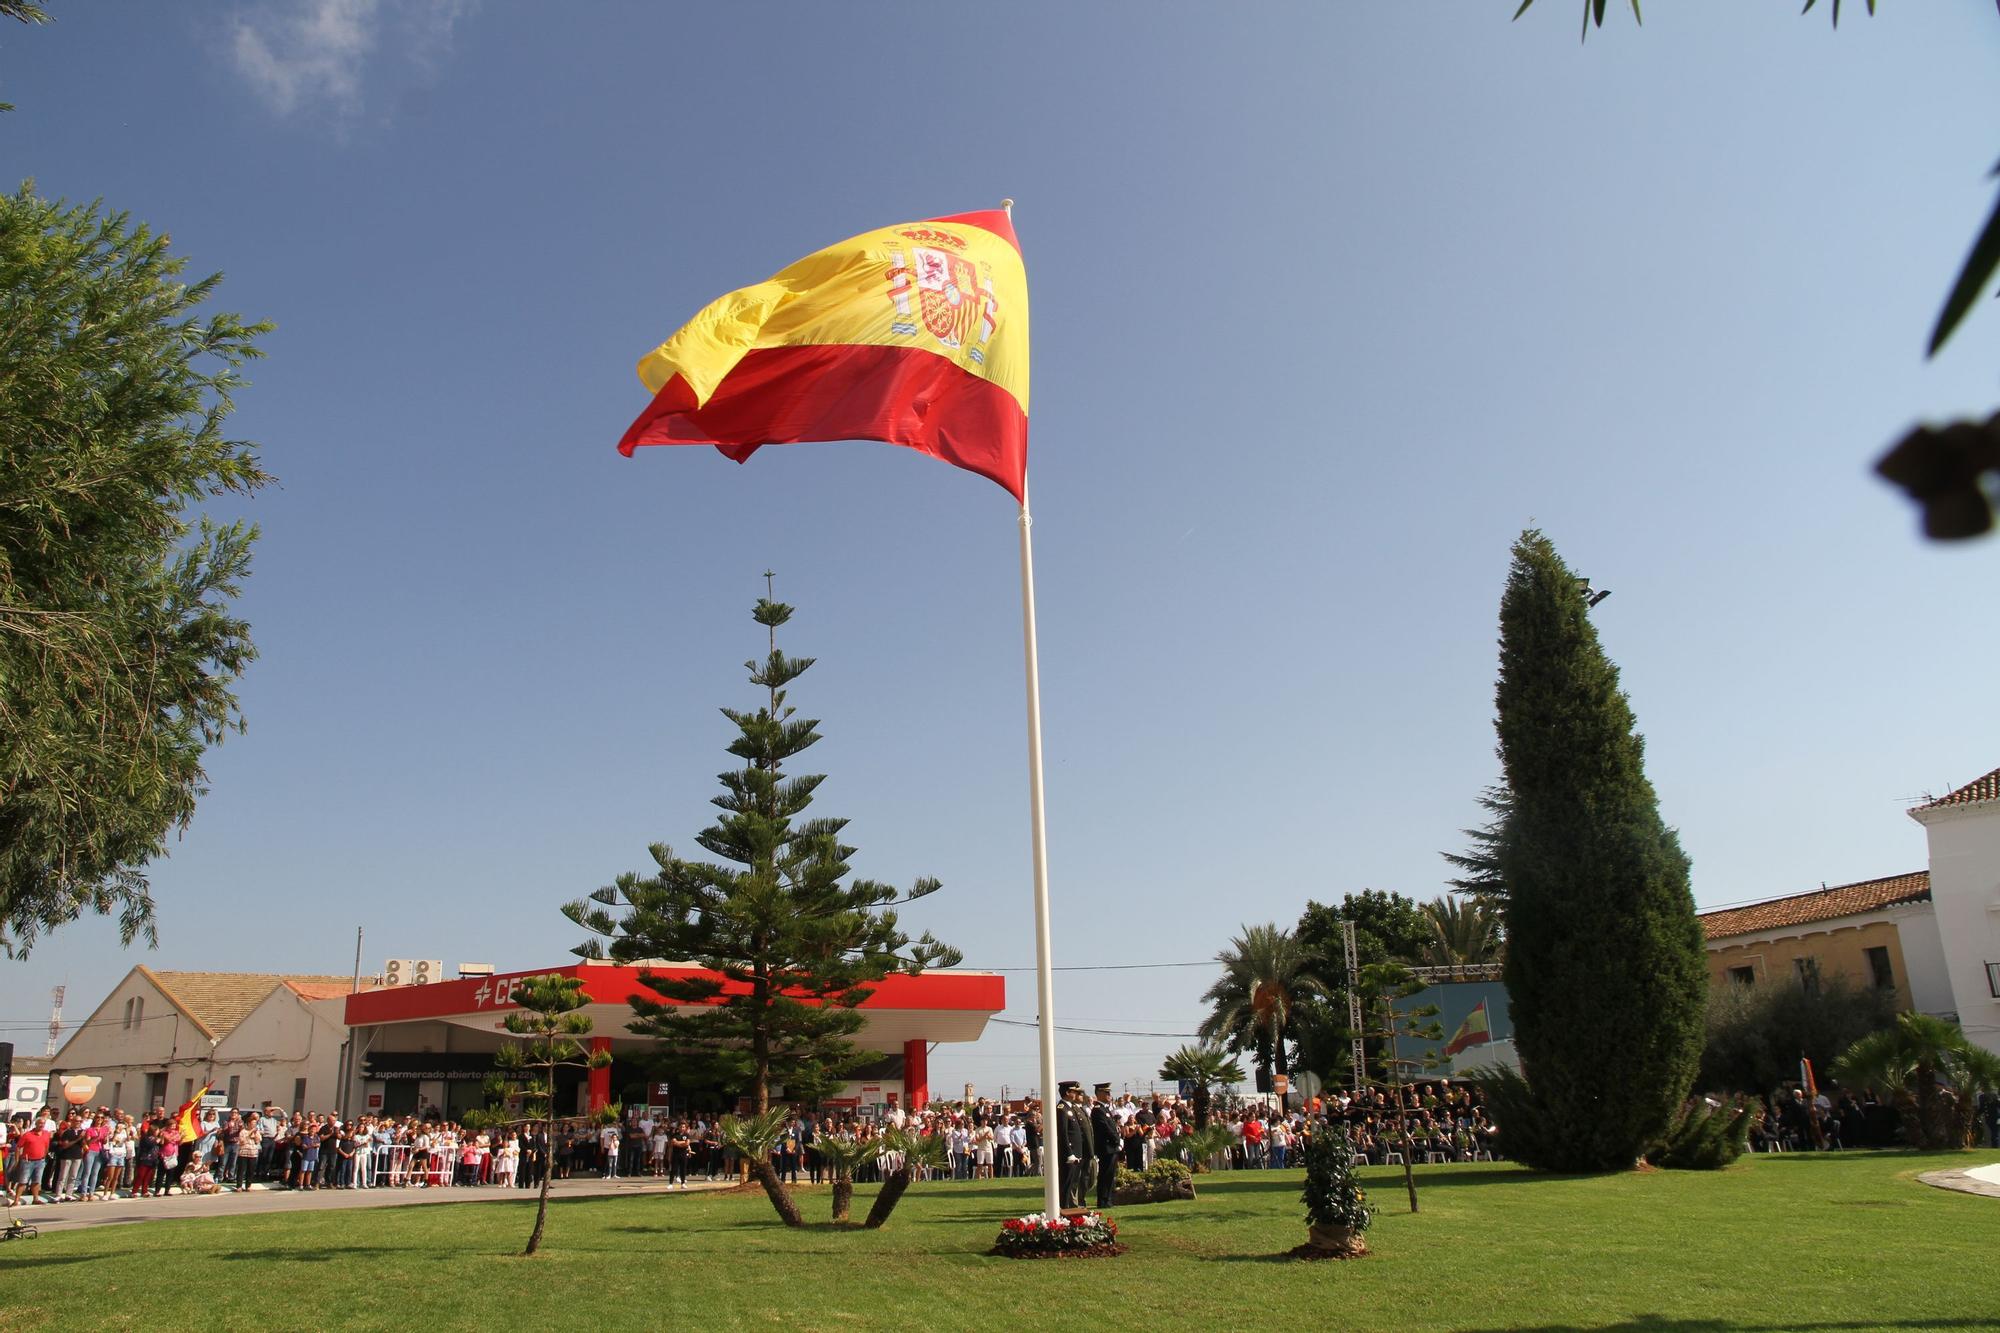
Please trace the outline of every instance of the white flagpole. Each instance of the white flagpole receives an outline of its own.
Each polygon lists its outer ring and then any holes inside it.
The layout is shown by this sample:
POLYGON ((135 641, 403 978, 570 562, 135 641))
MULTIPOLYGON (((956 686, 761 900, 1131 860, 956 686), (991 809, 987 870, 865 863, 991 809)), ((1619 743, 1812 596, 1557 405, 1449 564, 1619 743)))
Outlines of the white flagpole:
POLYGON ((1056 1072, 1053 1015, 1052 937, 1047 868, 1045 813, 1038 660, 1031 538, 1032 522, 1025 486, 1019 521, 1026 677, 1034 904, 1037 957, 1037 983, 1045 1214, 1052 1217, 1060 1211, 1059 1174, 1063 1159, 1056 1137, 1056 1072))
MULTIPOLYGON (((1024 477, 1019 523, 1026 681, 1033 878, 1037 957, 1037 988, 1041 1095, 1044 1213, 1053 1218, 1062 1210, 1059 1191, 1062 1151, 1056 1139, 1056 1071, 1054 1037, 1051 915, 1048 891, 1044 786, 1038 659, 1032 549, 1032 519, 1024 477)), ((1002 203, 1011 220, 1012 199, 1002 203)))

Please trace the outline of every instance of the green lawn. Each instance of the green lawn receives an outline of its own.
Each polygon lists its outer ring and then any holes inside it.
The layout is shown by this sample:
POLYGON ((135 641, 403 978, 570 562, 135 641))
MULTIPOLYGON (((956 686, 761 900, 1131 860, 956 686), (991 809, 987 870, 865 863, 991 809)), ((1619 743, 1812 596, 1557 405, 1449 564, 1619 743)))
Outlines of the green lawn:
MULTIPOLYGON (((1199 1201, 1122 1209, 1118 1215, 1130 1253, 1110 1261, 1015 1262, 983 1256, 1001 1218, 1039 1206, 1037 1182, 920 1186, 882 1232, 782 1229, 760 1195, 674 1195, 568 1202, 552 1207, 545 1254, 518 1258, 532 1210, 512 1201, 109 1226, 0 1246, 0 1329, 169 1328, 587 1329, 657 1327, 926 1328, 1098 1327, 1212 1329, 1349 1328, 2000 1329, 2000 1201, 1937 1190, 1916 1183, 1918 1171, 1993 1161, 1994 1153, 1761 1156, 1729 1171, 1553 1179, 1499 1164, 1422 1169, 1422 1214, 1408 1214, 1396 1171, 1368 1170, 1365 1180, 1382 1214, 1369 1234, 1375 1257, 1350 1263, 1289 1263, 1275 1257, 1303 1239, 1297 1171, 1202 1177, 1199 1201)), ((825 1191, 805 1191, 808 1217, 825 1218, 825 1191)))

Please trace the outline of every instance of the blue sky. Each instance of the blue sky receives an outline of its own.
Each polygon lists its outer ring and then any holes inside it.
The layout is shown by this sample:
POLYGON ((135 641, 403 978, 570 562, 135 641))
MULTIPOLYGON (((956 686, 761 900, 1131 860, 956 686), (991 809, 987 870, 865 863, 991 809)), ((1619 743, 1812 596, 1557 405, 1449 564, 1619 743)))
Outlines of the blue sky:
MULTIPOLYGON (((703 450, 612 450, 645 397, 632 363, 709 299, 850 233, 1015 198, 1036 313, 1031 449, 1058 965, 1202 961, 1235 931, 1368 886, 1433 897, 1492 779, 1496 609, 1511 539, 1532 522, 1611 597, 1594 614, 1648 739, 1649 770, 1708 906, 1920 868, 1925 846, 1904 807, 2000 765, 1987 714, 2000 546, 1934 547, 1868 464, 1916 419, 1990 412, 2000 394, 2000 313, 1983 307, 1935 362, 1921 356, 1938 305, 1992 199, 1990 87, 2000 23, 1983 4, 1851 6, 1840 31, 1777 0, 1688 3, 1615 18, 1579 46, 1572 0, 1444 5, 649 5, 258 0, 217 6, 55 5, 51 26, 0 31, 0 167, 51 194, 103 200, 171 233, 196 270, 225 270, 221 304, 278 324, 234 422, 281 481, 242 507, 265 531, 244 603, 263 654, 240 690, 250 729, 211 755, 212 794, 154 876, 161 947, 123 953, 105 923, 78 923, 0 971, 0 1025, 32 1050, 52 985, 67 981, 74 1021, 130 966, 345 973, 361 926, 370 968, 389 955, 547 966, 575 940, 555 906, 643 863, 650 840, 692 848, 761 636, 746 614, 768 567, 798 612, 782 646, 821 659, 793 695, 823 725, 818 810, 847 816, 863 874, 947 885, 905 919, 963 946, 969 966, 1032 967, 1014 507, 998 487, 905 450, 857 442, 768 450, 742 468, 703 450)), ((1062 973, 1059 1020, 1122 1032, 1192 1032, 1212 968, 1062 973)), ((933 1055, 933 1088, 1035 1083, 1032 1031, 995 1027, 977 1047, 933 1055)), ((1063 1034, 1062 1076, 1143 1082, 1176 1038, 1063 1034)), ((1010 973, 1010 1020, 1032 1019, 1032 972, 1010 973)))

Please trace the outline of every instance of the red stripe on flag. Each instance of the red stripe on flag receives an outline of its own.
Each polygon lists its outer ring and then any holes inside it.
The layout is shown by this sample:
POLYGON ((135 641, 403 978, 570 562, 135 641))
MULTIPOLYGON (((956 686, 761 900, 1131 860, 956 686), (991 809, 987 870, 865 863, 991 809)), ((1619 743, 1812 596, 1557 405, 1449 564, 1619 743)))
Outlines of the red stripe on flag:
POLYGON ((1020 251, 1020 244, 1012 224, 1011 216, 1004 210, 983 210, 934 218, 927 221, 945 224, 961 224, 979 227, 998 236, 1020 251))
POLYGON ((637 446, 709 444, 740 463, 762 445, 849 439, 872 439, 909 447, 992 479, 1020 500, 1025 488, 1027 418, 1011 393, 933 353, 915 349, 867 345, 803 345, 752 350, 731 370, 707 403, 695 408, 691 391, 678 375, 668 382, 629 428, 617 447, 629 457, 637 446))

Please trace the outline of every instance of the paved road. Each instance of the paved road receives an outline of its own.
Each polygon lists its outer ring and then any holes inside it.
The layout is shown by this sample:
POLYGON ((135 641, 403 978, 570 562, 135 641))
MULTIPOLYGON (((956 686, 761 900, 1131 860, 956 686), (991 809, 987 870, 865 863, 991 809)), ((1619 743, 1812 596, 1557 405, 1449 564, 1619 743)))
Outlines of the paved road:
MULTIPOLYGON (((188 1195, 16 1207, 12 1212, 17 1221, 33 1223, 47 1233, 87 1227, 164 1219, 469 1202, 530 1203, 537 1197, 535 1190, 488 1187, 446 1187, 299 1191, 255 1188, 245 1192, 202 1196, 188 1195)), ((644 1177, 611 1179, 577 1178, 552 1182, 550 1199, 663 1194, 670 1192, 664 1180, 644 1177)), ((688 1192, 731 1188, 735 1181, 690 1182, 688 1192)))

